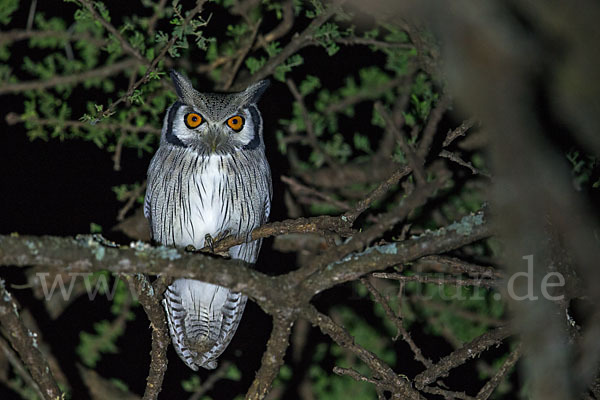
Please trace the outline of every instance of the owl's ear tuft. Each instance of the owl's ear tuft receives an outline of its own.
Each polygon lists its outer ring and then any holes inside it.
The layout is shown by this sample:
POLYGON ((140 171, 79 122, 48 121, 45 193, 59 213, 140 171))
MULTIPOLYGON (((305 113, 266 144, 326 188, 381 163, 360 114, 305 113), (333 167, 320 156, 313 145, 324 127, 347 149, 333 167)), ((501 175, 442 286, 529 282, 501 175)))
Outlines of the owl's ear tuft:
POLYGON ((248 87, 243 93, 246 98, 246 103, 249 104, 257 103, 260 99, 262 95, 265 91, 270 85, 270 80, 266 79, 257 82, 248 87))
POLYGON ((195 91, 190 80, 187 77, 171 68, 170 72, 170 76, 172 80, 175 87, 176 92, 178 96, 181 101, 187 104, 193 104, 193 95, 195 91))

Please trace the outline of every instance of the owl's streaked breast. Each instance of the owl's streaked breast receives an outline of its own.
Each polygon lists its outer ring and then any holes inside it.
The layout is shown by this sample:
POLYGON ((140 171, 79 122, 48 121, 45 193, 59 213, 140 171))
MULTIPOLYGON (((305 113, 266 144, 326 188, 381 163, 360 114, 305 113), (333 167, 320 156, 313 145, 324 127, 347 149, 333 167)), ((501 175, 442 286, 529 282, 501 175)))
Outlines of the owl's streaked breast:
MULTIPOLYGON (((190 244, 197 248, 203 248, 206 234, 215 237, 227 230, 232 235, 244 235, 266 222, 265 208, 270 201, 270 176, 266 176, 238 158, 249 156, 242 151, 231 155, 214 155, 207 157, 198 156, 194 152, 175 147, 162 147, 151 162, 148 187, 153 189, 148 195, 153 238, 162 244, 184 247, 190 244)), ((249 254, 243 258, 252 263, 256 260, 249 254)))
POLYGON ((187 244, 193 244, 197 249, 204 246, 205 237, 208 233, 213 237, 228 228, 227 223, 229 219, 227 213, 223 211, 223 206, 227 207, 229 200, 224 192, 225 184, 225 178, 219 168, 219 162, 222 157, 213 156, 204 161, 199 171, 191 172, 190 185, 187 189, 189 206, 188 210, 189 216, 178 219, 184 226, 176 237, 174 245, 183 247, 187 244))

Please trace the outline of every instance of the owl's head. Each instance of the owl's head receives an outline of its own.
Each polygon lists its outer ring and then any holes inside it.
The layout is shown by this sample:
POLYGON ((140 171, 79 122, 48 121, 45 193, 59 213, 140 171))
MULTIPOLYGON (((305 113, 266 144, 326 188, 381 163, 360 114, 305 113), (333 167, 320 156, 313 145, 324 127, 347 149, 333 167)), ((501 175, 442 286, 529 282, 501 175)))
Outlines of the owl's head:
POLYGON ((250 86, 244 91, 236 93, 201 93, 194 89, 188 78, 171 69, 171 77, 179 99, 169 108, 163 124, 161 142, 181 147, 189 148, 203 155, 217 154, 221 155, 230 154, 240 150, 251 150, 264 147, 262 136, 262 119, 256 103, 269 85, 269 80, 262 80, 250 86))

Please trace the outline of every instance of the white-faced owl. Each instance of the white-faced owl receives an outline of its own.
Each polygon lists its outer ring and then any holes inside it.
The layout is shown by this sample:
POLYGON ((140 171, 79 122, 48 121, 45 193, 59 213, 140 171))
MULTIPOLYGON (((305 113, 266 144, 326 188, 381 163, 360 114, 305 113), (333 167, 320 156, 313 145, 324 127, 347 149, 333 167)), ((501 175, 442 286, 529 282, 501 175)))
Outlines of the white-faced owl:
MULTIPOLYGON (((201 93, 194 89, 190 80, 173 70, 171 76, 179 99, 167 111, 163 124, 159 148, 151 161, 148 173, 144 212, 150 223, 153 240, 163 245, 181 247, 192 245, 198 249, 204 247, 210 240, 227 234, 248 239, 251 231, 265 223, 269 215, 272 195, 271 171, 264 152, 263 123, 257 102, 269 84, 265 79, 238 93, 201 93)), ((238 326, 248 297, 221 286, 190 279, 174 280, 165 292, 163 302, 174 347, 181 359, 194 371, 200 367, 213 370, 217 365, 216 359, 229 344, 238 326)), ((260 239, 232 247, 229 251, 232 258, 255 264, 261 245, 260 239)))

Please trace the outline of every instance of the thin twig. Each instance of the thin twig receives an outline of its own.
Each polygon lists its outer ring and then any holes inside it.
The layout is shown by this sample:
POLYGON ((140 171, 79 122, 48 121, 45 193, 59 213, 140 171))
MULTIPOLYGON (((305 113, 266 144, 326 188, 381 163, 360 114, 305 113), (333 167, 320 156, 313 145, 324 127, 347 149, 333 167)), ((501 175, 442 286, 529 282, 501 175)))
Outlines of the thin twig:
POLYGON ((0 86, 0 95, 12 93, 17 93, 29 90, 37 90, 42 91, 60 85, 72 85, 80 83, 92 78, 105 78, 119 73, 125 70, 133 68, 140 63, 134 59, 130 58, 94 69, 78 73, 63 76, 57 75, 49 79, 36 81, 30 81, 6 84, 0 86))
POLYGON ((461 136, 465 136, 466 132, 477 122, 473 119, 469 119, 462 122, 461 125, 453 130, 449 130, 443 143, 443 147, 447 147, 449 145, 457 138, 461 136))
POLYGON ((505 377, 511 370, 520 358, 522 354, 522 345, 523 344, 519 343, 516 348, 516 349, 512 351, 502 365, 494 375, 484 386, 479 392, 476 397, 477 400, 487 400, 502 381, 505 377))
POLYGON ((246 45, 241 47, 236 54, 239 54, 233 65, 231 69, 227 74, 227 80, 221 89, 227 91, 231 87, 239 69, 251 49, 253 44, 255 41, 261 22, 259 19, 255 24, 252 30, 251 34, 246 43, 246 45))
POLYGON ((432 366, 415 377, 414 382, 416 387, 420 390, 440 377, 447 375, 449 371, 458 366, 463 364, 469 359, 477 356, 488 348, 501 342, 508 337, 513 334, 513 330, 507 326, 501 326, 485 333, 443 358, 437 363, 432 366))
POLYGON ((334 373, 340 376, 344 376, 345 375, 350 377, 357 381, 362 382, 366 382, 374 384, 376 386, 380 386, 381 382, 375 379, 369 378, 363 375, 352 369, 335 366, 333 369, 334 373))
POLYGON ((451 105, 452 101, 450 96, 444 93, 436 105, 434 109, 430 112, 428 120, 423 132, 417 151, 417 156, 424 160, 429 151, 439 123, 443 115, 451 105))
MULTIPOLYGON (((173 34, 168 43, 164 46, 156 57, 152 61, 148 67, 143 77, 138 80, 124 95, 111 104, 109 108, 102 112, 95 121, 95 123, 113 114, 117 106, 131 97, 136 89, 150 80, 150 75, 154 72, 157 67, 159 62, 165 57, 168 51, 175 43, 179 38, 177 35, 173 34)), ((183 32, 192 19, 202 10, 204 3, 208 0, 197 0, 196 5, 188 14, 181 26, 181 32, 183 32)), ((145 58, 143 63, 147 64, 147 60, 145 58)))
POLYGON ((205 379, 201 386, 187 399, 189 400, 200 400, 206 393, 212 389, 217 382, 226 376, 229 369, 233 364, 229 361, 221 362, 216 371, 209 375, 207 379, 205 379))
POLYGON ((338 162, 331 157, 323 147, 316 134, 312 120, 307 108, 304 102, 304 98, 291 78, 286 79, 286 83, 289 89, 300 108, 306 128, 308 142, 309 142, 315 151, 319 152, 329 166, 334 167, 338 165, 338 162))
POLYGON ((493 267, 483 266, 467 262, 458 258, 440 255, 434 255, 421 258, 418 263, 431 264, 439 264, 443 266, 447 266, 444 270, 450 270, 451 273, 464 273, 473 276, 499 279, 503 279, 505 275, 503 272, 493 267))
POLYGON ((288 185, 289 185, 293 193, 297 196, 302 194, 306 194, 311 195, 320 199, 342 210, 350 210, 353 208, 344 202, 334 198, 332 196, 305 185, 290 177, 285 176, 281 176, 281 180, 288 185))
POLYGON ((365 278, 361 278, 361 282, 375 298, 376 302, 382 306, 389 320, 393 322, 397 329, 397 334, 394 340, 395 340, 401 335, 403 339, 410 347, 414 355, 416 360, 422 363, 427 368, 432 367, 432 361, 423 356, 423 355, 421 350, 412 339, 409 333, 404 326, 401 318, 393 312, 388 302, 378 290, 365 278))
MULTIPOLYGON (((325 216, 300 218, 269 223, 257 228, 252 231, 250 239, 254 240, 291 233, 318 233, 335 232, 343 236, 351 236, 354 232, 351 228, 351 224, 339 217, 325 216)), ((223 252, 236 245, 246 242, 247 238, 239 237, 229 236, 217 242, 213 249, 215 253, 223 252)), ((208 246, 200 250, 203 251, 209 251, 208 246)))
POLYGON ((259 35, 258 39, 254 46, 252 50, 257 50, 260 46, 265 47, 271 42, 276 40, 285 35, 292 29, 294 22, 294 4, 293 0, 286 0, 282 6, 282 21, 270 32, 263 36, 259 35))
POLYGON ((28 31, 32 29, 36 11, 37 4, 37 0, 32 0, 31 3, 30 7, 27 21, 26 30, 28 31))
POLYGON ((372 39, 356 37, 349 37, 345 38, 338 38, 334 39, 335 42, 341 44, 352 46, 353 45, 358 45, 373 46, 377 48, 393 48, 400 49, 398 48, 409 49, 413 49, 414 45, 410 43, 388 42, 372 39))
POLYGON ((416 181, 419 185, 423 185, 425 182, 425 173, 423 168, 424 162, 424 158, 418 156, 415 150, 413 150, 407 141, 405 135, 399 130, 391 116, 380 101, 375 103, 375 108, 385 122, 386 126, 386 130, 392 131, 406 157, 408 164, 411 168, 416 181))
POLYGON ((381 85, 371 88, 367 91, 360 91, 353 95, 347 96, 337 102, 329 104, 324 110, 323 112, 327 114, 340 112, 344 110, 348 107, 366 100, 379 98, 384 93, 391 89, 403 84, 410 79, 406 76, 398 76, 381 85))
POLYGON ((471 286, 479 286, 487 288, 491 288, 496 286, 500 283, 492 279, 468 279, 457 277, 422 275, 414 275, 408 276, 395 273, 386 273, 382 272, 380 273, 374 273, 373 276, 377 278, 390 279, 406 282, 413 282, 426 283, 440 285, 471 286))
POLYGON ((95 8, 93 3, 89 0, 79 0, 80 3, 87 8, 91 15, 93 19, 97 21, 109 32, 115 37, 120 44, 124 51, 128 53, 142 63, 147 65, 148 60, 126 40, 114 26, 100 15, 98 13, 95 8))
MULTIPOLYGON (((90 125, 87 123, 82 121, 64 120, 53 118, 33 118, 29 117, 25 119, 20 115, 12 112, 6 115, 6 121, 10 126, 22 122, 30 122, 46 126, 57 126, 69 128, 84 129, 90 129, 90 125)), ((140 126, 118 123, 106 123, 101 125, 101 129, 105 129, 114 132, 148 133, 159 135, 161 131, 160 129, 150 125, 140 126)))
POLYGON ((386 389, 403 395, 407 398, 416 399, 424 399, 416 390, 412 388, 409 382, 404 380, 398 375, 383 361, 373 353, 356 344, 354 338, 342 327, 337 324, 329 317, 319 312, 311 305, 307 305, 301 312, 302 317, 307 319, 314 325, 319 327, 323 333, 327 335, 342 347, 350 351, 354 354, 370 367, 373 373, 381 381, 380 385, 385 385, 386 389))
POLYGON ((380 185, 365 197, 365 198, 358 202, 354 209, 347 212, 343 215, 350 221, 353 222, 366 210, 375 202, 379 200, 389 191, 391 187, 397 184, 400 180, 411 172, 411 168, 405 166, 398 169, 391 174, 389 178, 379 184, 380 185))
POLYGON ((136 202, 139 196, 145 191, 146 187, 146 182, 145 180, 137 187, 131 191, 126 194, 127 200, 126 204, 120 209, 117 218, 118 221, 123 221, 126 215, 136 202))
POLYGON ((442 150, 439 154, 440 157, 448 159, 454 162, 471 170, 473 175, 481 175, 491 179, 491 175, 476 168, 469 162, 464 160, 457 154, 446 150, 442 150))
POLYGON ((470 396, 463 392, 459 392, 446 390, 438 387, 433 387, 427 386, 420 390, 424 392, 437 395, 442 396, 446 399, 472 400, 476 400, 474 397, 470 396))
POLYGON ((271 58, 257 71, 252 75, 239 80, 232 86, 232 91, 239 91, 244 89, 249 86, 252 82, 258 81, 265 78, 273 73, 275 69, 291 56, 302 48, 312 44, 311 38, 315 31, 334 15, 347 0, 337 0, 329 4, 328 8, 317 17, 313 19, 307 28, 299 34, 294 35, 291 41, 275 56, 271 58))

